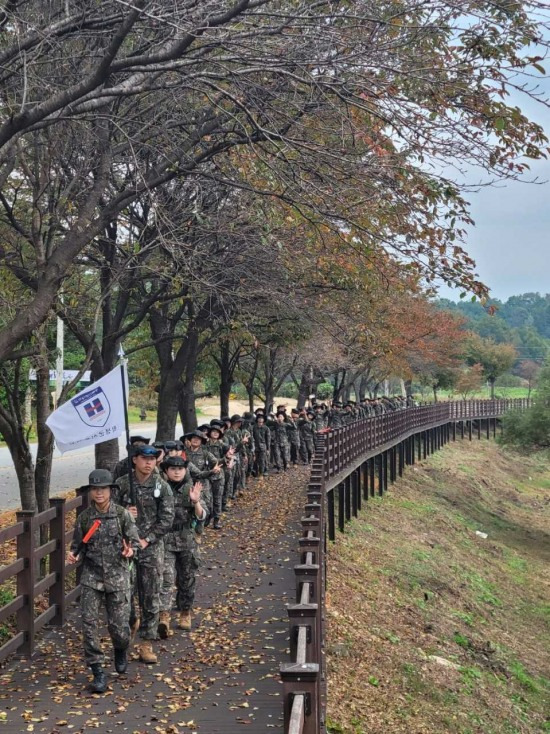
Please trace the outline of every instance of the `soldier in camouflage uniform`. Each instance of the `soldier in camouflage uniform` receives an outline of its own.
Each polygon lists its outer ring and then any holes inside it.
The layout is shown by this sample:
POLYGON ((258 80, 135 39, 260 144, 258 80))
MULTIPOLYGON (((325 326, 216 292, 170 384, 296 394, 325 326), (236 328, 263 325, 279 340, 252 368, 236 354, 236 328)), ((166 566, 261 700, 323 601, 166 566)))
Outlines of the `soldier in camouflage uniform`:
POLYGON ((139 533, 130 512, 111 501, 112 474, 108 471, 99 469, 91 472, 89 476, 89 492, 90 506, 76 518, 74 534, 67 561, 74 564, 83 556, 80 602, 85 658, 93 673, 92 692, 102 693, 106 690, 107 681, 102 667, 104 660, 100 639, 101 606, 106 608, 108 629, 114 648, 115 668, 118 673, 125 673, 127 666, 127 650, 130 639, 129 617, 130 613, 131 573, 130 560, 139 547, 139 533), (98 527, 86 543, 82 541, 93 527, 95 520, 99 522, 98 527))
POLYGON ((206 503, 201 494, 202 484, 198 482, 194 483, 188 470, 188 461, 178 456, 164 460, 162 467, 174 496, 175 511, 174 522, 171 529, 164 537, 164 565, 160 601, 159 636, 164 639, 170 634, 170 617, 174 599, 174 587, 177 588, 176 605, 179 612, 178 627, 185 630, 191 629, 191 611, 195 595, 196 575, 200 560, 199 548, 196 539, 196 529, 207 517, 206 503))
POLYGON ((269 421, 268 425, 272 432, 272 437, 273 461, 276 472, 286 471, 290 460, 290 446, 288 429, 288 425, 285 421, 285 412, 278 412, 275 417, 275 421, 269 421))
POLYGON ((228 499, 233 499, 235 495, 241 493, 245 486, 246 476, 246 446, 250 441, 250 433, 242 428, 242 418, 238 415, 233 415, 230 420, 231 422, 230 428, 225 431, 224 438, 235 449, 235 463, 233 471, 232 483, 230 483, 228 494, 228 499))
POLYGON ((253 435, 255 451, 255 470, 257 476, 267 475, 269 472, 269 463, 271 447, 271 432, 268 426, 265 425, 265 415, 262 413, 257 413, 256 422, 253 428, 253 435))
POLYGON ((313 411, 307 411, 303 417, 298 422, 300 433, 300 457, 304 465, 311 463, 315 450, 314 437, 315 439, 315 426, 314 422, 315 414, 313 411))
POLYGON ((208 517, 206 519, 205 526, 209 524, 213 511, 213 497, 211 481, 214 477, 221 476, 222 468, 215 455, 207 447, 207 438, 205 434, 200 431, 196 430, 184 435, 183 439, 187 441, 185 452, 186 456, 190 463, 189 470, 191 476, 194 481, 201 481, 203 485, 203 494, 207 502, 208 517))
POLYGON ((294 466, 298 466, 298 461, 300 449, 300 435, 298 423, 299 414, 299 410, 294 407, 291 411, 290 416, 285 416, 285 421, 287 425, 290 447, 290 460, 294 466))
MULTIPOLYGON (((117 463, 113 472, 113 477, 114 481, 118 480, 120 477, 129 473, 130 460, 128 456, 126 456, 117 463)), ((143 436, 136 435, 134 436, 130 436, 128 450, 130 453, 136 447, 150 444, 150 439, 143 436)))
POLYGON ((342 425, 347 425, 355 421, 356 417, 354 413, 354 405, 349 401, 344 407, 342 414, 341 421, 342 419, 342 425))
POLYGON ((327 427, 328 423, 328 419, 327 412, 323 409, 322 405, 315 405, 314 410, 315 415, 313 421, 315 431, 320 431, 327 427))
POLYGON ((170 487, 155 470, 158 450, 151 446, 137 447, 132 457, 134 468, 132 475, 133 488, 130 487, 130 476, 126 475, 118 480, 118 502, 129 509, 130 513, 134 516, 138 528, 141 548, 139 552, 137 567, 139 602, 141 614, 140 636, 142 641, 139 647, 140 661, 147 663, 157 663, 157 656, 153 653, 152 641, 158 639, 160 581, 163 567, 163 550, 162 538, 172 527, 174 516, 174 501, 170 487))
POLYGON ((329 412, 328 421, 328 426, 331 428, 337 428, 343 426, 342 403, 338 401, 333 401, 331 409, 329 412))
POLYGON ((213 501, 213 528, 217 530, 221 529, 222 525, 220 520, 222 511, 227 511, 227 506, 223 507, 223 499, 225 483, 225 473, 228 469, 228 462, 232 464, 232 458, 235 450, 223 439, 223 423, 216 421, 212 421, 206 432, 208 439, 206 446, 209 452, 215 456, 221 468, 220 472, 211 476, 211 481, 213 501))
POLYGON ((255 457, 255 449, 253 433, 253 428, 255 424, 255 415, 248 411, 243 413, 243 422, 242 426, 243 436, 249 436, 249 441, 244 446, 244 450, 246 457, 246 477, 251 476, 254 467, 255 457))

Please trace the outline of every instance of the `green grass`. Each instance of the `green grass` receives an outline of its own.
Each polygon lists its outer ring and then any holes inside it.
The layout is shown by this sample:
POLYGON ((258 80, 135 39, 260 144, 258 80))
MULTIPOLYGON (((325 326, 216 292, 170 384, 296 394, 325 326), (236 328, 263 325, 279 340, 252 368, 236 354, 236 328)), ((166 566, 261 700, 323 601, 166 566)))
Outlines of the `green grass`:
POLYGON ((453 641, 458 645, 463 648, 468 649, 471 647, 471 643, 470 639, 458 632, 455 632, 453 636, 453 641))
POLYGON ((468 578, 471 588, 476 592, 477 600, 483 603, 488 604, 494 607, 502 607, 502 601, 496 596, 494 584, 490 583, 479 574, 475 572, 469 572, 468 578))
POLYGON ((452 614, 457 618, 464 622, 468 627, 474 627, 474 615, 471 613, 465 612, 458 610, 454 610, 452 614))

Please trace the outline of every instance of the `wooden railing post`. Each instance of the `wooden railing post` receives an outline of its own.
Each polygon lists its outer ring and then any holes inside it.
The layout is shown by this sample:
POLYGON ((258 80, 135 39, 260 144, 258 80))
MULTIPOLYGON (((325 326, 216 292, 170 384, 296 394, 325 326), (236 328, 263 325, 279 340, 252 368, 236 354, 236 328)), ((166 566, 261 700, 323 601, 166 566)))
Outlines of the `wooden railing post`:
POLYGON ((34 626, 34 602, 35 568, 34 556, 35 542, 35 524, 33 511, 18 511, 16 515, 16 521, 24 523, 24 532, 17 537, 17 557, 24 560, 25 568, 17 574, 16 592, 18 596, 24 596, 24 604, 17 614, 17 630, 24 633, 26 639, 20 649, 20 654, 29 657, 33 654, 35 633, 34 626))
POLYGON ((319 734, 320 717, 319 700, 319 663, 288 663, 281 666, 281 677, 283 685, 284 711, 284 731, 288 732, 290 724, 294 699, 303 695, 305 699, 302 734, 319 734))
POLYGON ((56 540, 56 548, 50 555, 50 572, 56 574, 56 579, 49 591, 49 604, 56 607, 55 615, 50 622, 52 625, 61 626, 65 624, 66 618, 65 589, 66 575, 65 570, 66 566, 65 559, 66 554, 65 537, 66 530, 65 529, 66 518, 65 505, 66 501, 65 498, 50 498, 50 506, 56 508, 56 515, 54 519, 50 521, 50 540, 56 540))

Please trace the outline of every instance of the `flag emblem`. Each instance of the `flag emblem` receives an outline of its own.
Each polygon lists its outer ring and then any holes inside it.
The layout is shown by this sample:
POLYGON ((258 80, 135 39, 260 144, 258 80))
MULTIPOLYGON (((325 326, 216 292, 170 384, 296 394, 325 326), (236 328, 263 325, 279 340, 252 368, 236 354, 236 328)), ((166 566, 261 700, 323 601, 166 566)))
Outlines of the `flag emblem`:
POLYGON ((86 425, 96 427, 104 427, 109 418, 111 410, 107 396, 101 387, 97 387, 82 392, 70 401, 80 418, 86 425))

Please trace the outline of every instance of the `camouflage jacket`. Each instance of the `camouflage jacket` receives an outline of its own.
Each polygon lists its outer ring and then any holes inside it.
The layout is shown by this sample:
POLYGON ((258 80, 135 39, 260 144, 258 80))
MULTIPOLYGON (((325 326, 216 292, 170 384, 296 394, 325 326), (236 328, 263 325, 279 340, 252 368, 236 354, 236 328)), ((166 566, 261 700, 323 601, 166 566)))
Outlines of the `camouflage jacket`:
POLYGON ((287 428, 289 440, 291 445, 299 446, 300 442, 300 435, 298 425, 296 421, 289 417, 286 417, 285 421, 287 428))
MULTIPOLYGON (((144 539, 148 538, 151 545, 155 545, 172 527, 174 516, 174 500, 169 485, 155 471, 142 485, 138 480, 134 471, 132 476, 136 499, 137 515, 136 524, 139 531, 140 538, 144 539)), ((131 506, 129 474, 118 479, 117 502, 126 507, 131 506)))
POLYGON ((268 421, 267 424, 272 432, 272 443, 279 445, 289 445, 289 430, 287 422, 280 423, 277 421, 268 421))
POLYGON ((313 420, 306 419, 302 419, 298 422, 301 439, 306 442, 309 443, 314 441, 314 436, 316 428, 313 420))
POLYGON ((213 469, 218 462, 217 457, 205 446, 201 446, 194 452, 190 447, 186 449, 186 456, 188 460, 193 466, 193 479, 203 479, 210 478, 213 473, 213 469))
POLYGON ((207 516, 208 512, 205 500, 201 492, 200 502, 203 512, 203 517, 200 521, 195 515, 194 506, 190 500, 189 495, 190 490, 193 484, 193 479, 188 471, 185 477, 180 483, 172 482, 168 482, 173 494, 175 511, 173 527, 164 537, 164 544, 165 548, 173 552, 185 550, 189 545, 189 536, 195 536, 195 528, 203 523, 207 516))
POLYGON ((225 431, 224 436, 224 440, 228 442, 230 445, 235 447, 236 452, 242 452, 244 447, 243 440, 244 437, 242 429, 236 429, 230 428, 225 431))
POLYGON ((225 462, 225 457, 230 446, 229 442, 222 440, 211 440, 206 445, 206 449, 216 458, 218 462, 225 462))
POLYGON ((319 431, 327 427, 328 422, 326 413, 320 413, 318 411, 312 421, 315 431, 319 431))
POLYGON ((341 427, 343 424, 343 417, 342 412, 339 408, 335 408, 330 411, 328 423, 329 427, 334 428, 341 427))
POLYGON ((83 557, 82 574, 79 582, 86 586, 102 591, 110 592, 130 589, 130 561, 122 556, 123 539, 129 542, 137 553, 139 546, 139 536, 137 527, 130 513, 112 501, 106 513, 100 513, 93 504, 81 513, 76 520, 74 534, 70 549, 74 555, 78 552, 83 538, 96 520, 101 520, 101 525, 80 552, 83 557))
POLYGON ((255 447, 257 451, 269 451, 271 443, 271 432, 268 426, 265 425, 261 426, 255 425, 253 429, 253 435, 255 447))

